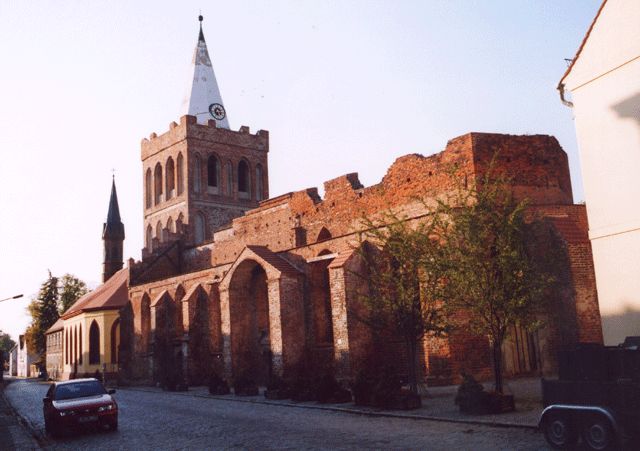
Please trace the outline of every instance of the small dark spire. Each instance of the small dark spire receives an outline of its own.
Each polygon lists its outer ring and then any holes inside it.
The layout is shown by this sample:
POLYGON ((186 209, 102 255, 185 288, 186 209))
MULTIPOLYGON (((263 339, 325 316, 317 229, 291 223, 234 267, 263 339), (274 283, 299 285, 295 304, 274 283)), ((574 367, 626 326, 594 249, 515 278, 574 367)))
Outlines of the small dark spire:
POLYGON ((200 23, 199 37, 199 41, 205 41, 202 28, 203 16, 199 14, 198 19, 200 23))
POLYGON ((103 239, 108 238, 120 238, 124 239, 124 226, 121 220, 115 184, 115 179, 113 176, 111 194, 109 204, 107 219, 103 228, 103 239))

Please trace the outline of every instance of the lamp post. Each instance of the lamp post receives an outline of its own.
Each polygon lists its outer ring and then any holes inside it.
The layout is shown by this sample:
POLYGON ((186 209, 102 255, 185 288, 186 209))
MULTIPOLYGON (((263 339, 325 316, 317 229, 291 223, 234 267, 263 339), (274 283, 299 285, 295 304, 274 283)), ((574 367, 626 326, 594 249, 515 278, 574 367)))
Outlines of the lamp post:
POLYGON ((0 302, 9 300, 13 299, 17 299, 23 297, 23 294, 19 294, 14 296, 5 298, 4 299, 0 299, 0 302))

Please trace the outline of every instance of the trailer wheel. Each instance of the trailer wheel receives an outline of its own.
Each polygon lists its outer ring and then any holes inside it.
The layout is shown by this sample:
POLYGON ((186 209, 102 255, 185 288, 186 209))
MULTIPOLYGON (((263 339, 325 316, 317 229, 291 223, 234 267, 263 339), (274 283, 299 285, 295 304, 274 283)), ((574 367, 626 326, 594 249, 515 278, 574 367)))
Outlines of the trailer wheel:
POLYGON ((602 416, 590 416, 583 423, 582 436, 588 449, 600 451, 613 449, 615 442, 615 434, 610 422, 610 421, 602 416))
POLYGON ((547 442, 553 447, 557 449, 565 449, 576 444, 578 436, 574 423, 571 420, 571 415, 567 412, 554 412, 549 415, 544 424, 544 432, 547 442))

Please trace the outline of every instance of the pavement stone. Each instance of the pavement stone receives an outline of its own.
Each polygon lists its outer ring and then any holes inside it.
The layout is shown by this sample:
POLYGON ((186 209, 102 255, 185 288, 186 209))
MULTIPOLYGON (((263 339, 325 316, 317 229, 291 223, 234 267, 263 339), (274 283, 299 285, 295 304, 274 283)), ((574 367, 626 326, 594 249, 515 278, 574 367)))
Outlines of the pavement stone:
MULTIPOLYGON (((423 397, 422 408, 406 411, 384 410, 370 407, 358 406, 352 403, 332 404, 320 404, 313 402, 294 402, 290 400, 266 400, 263 395, 253 396, 217 395, 210 395, 206 387, 191 387, 185 392, 175 392, 176 395, 220 399, 229 401, 325 410, 364 415, 397 418, 407 418, 460 423, 475 425, 514 427, 534 430, 538 428, 538 420, 543 409, 542 404, 541 382, 539 378, 521 378, 505 381, 505 393, 514 395, 516 406, 516 411, 512 412, 484 415, 469 415, 461 413, 454 402, 458 386, 429 387, 423 397)), ((162 392, 161 388, 144 386, 122 387, 122 389, 152 392, 162 392)), ((491 386, 487 382, 484 389, 491 390, 491 386)))
POLYGON ((324 406, 311 403, 268 405, 264 398, 257 397, 253 399, 233 396, 214 398, 202 386, 186 392, 162 392, 156 388, 119 387, 115 396, 119 405, 119 431, 89 431, 54 439, 44 434, 41 400, 49 384, 31 379, 12 382, 5 394, 7 399, 40 438, 40 443, 45 450, 140 450, 207 449, 316 450, 425 449, 432 451, 468 450, 479 451, 536 451, 547 450, 542 434, 528 428, 457 424, 451 421, 421 421, 402 417, 394 418, 383 412, 363 412, 341 411, 338 405, 333 412, 324 406))
POLYGON ((16 414, 6 399, 4 392, 4 387, 12 381, 5 376, 5 381, 0 383, 0 450, 37 450, 41 449, 38 443, 35 439, 23 424, 20 417, 16 414))

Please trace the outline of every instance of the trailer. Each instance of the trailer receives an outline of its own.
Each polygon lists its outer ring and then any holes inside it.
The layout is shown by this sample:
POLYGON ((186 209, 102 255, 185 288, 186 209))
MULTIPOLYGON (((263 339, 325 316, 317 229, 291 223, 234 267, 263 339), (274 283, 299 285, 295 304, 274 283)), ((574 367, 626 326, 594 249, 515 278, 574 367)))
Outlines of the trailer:
POLYGON ((540 417, 539 426, 549 444, 556 449, 571 449, 579 443, 587 449, 596 450, 620 449, 629 440, 637 439, 640 429, 640 351, 636 337, 628 337, 624 344, 617 347, 607 347, 597 344, 579 344, 570 349, 563 349, 559 355, 559 380, 542 380, 542 388, 544 409, 540 417))

